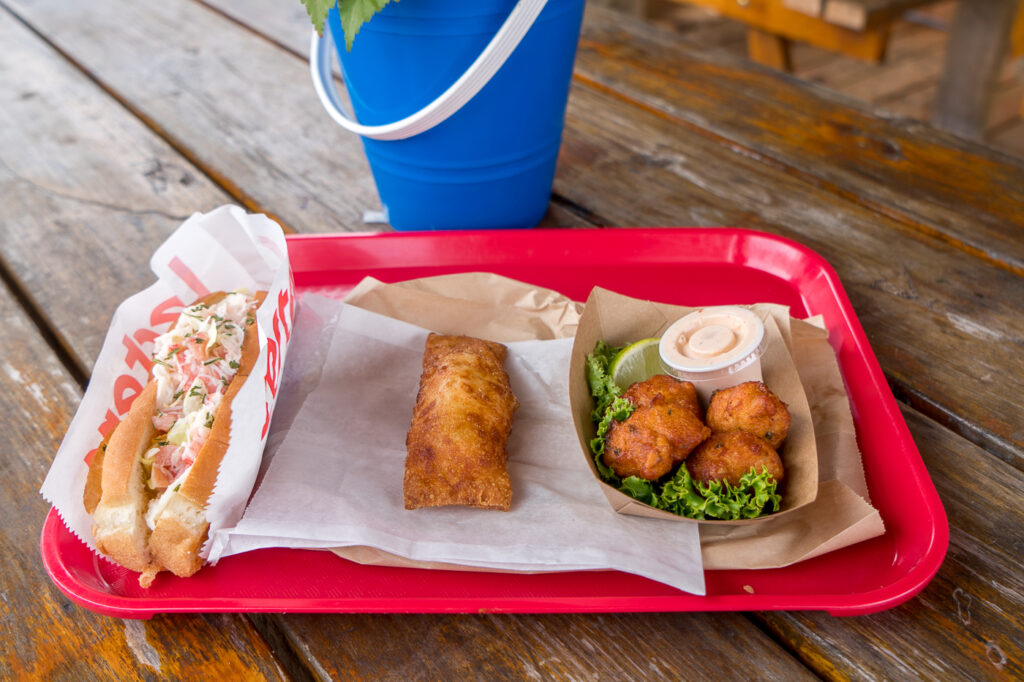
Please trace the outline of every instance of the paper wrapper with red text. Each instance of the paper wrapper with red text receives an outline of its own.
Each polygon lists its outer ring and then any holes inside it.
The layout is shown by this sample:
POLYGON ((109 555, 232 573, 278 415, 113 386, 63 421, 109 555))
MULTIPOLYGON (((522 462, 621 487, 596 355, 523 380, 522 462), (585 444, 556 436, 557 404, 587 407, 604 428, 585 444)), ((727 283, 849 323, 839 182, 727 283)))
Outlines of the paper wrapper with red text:
MULTIPOLYGON (((158 281, 122 302, 115 312, 83 398, 40 491, 53 506, 69 529, 95 550, 90 517, 84 508, 83 493, 89 463, 101 440, 120 422, 148 379, 154 338, 169 329, 183 308, 209 292, 240 290, 269 292, 256 314, 260 352, 253 371, 233 402, 230 439, 206 513, 212 531, 233 523, 242 515, 258 472, 290 337, 294 310, 294 295, 285 239, 280 226, 265 216, 248 214, 238 207, 224 206, 208 213, 190 216, 154 253, 149 264, 158 281)), ((203 547, 202 556, 208 556, 208 547, 203 547)))

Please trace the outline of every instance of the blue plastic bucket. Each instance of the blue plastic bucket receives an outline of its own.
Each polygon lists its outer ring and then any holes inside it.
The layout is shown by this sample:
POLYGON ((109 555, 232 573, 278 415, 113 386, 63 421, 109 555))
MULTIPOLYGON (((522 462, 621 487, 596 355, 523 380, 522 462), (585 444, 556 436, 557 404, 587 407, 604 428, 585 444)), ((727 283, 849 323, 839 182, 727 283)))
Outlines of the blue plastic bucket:
MULTIPOLYGON (((438 230, 484 228, 526 228, 535 226, 544 215, 550 196, 583 10, 583 0, 549 0, 524 37, 499 70, 468 103, 434 127, 407 139, 383 140, 363 138, 364 147, 389 223, 397 230, 438 230)), ((346 50, 337 9, 330 12, 329 21, 355 115, 362 125, 386 124, 407 117, 437 98, 459 78, 486 47, 516 4, 515 0, 394 0, 360 29, 351 51, 346 50)))

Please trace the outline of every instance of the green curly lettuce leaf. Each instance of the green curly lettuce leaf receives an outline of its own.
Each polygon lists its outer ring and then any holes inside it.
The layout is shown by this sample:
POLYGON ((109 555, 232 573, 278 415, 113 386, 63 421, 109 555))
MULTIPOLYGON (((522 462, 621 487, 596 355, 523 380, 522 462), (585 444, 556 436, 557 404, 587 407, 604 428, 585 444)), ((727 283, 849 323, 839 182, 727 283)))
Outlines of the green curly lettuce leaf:
POLYGON ((613 420, 623 421, 631 415, 636 406, 621 396, 621 391, 608 375, 608 367, 620 349, 599 341, 593 352, 587 356, 586 365, 588 383, 595 406, 590 415, 596 426, 596 434, 589 444, 599 475, 603 481, 643 503, 684 517, 701 520, 735 520, 755 518, 767 513, 779 511, 782 496, 777 493, 778 482, 764 469, 758 474, 753 468, 741 477, 738 485, 734 487, 726 481, 713 481, 706 485, 693 480, 685 466, 680 465, 670 478, 652 482, 633 475, 622 480, 602 461, 607 434, 613 420))
POLYGON ((590 418, 596 425, 596 434, 589 444, 594 457, 594 461, 603 480, 613 479, 618 480, 613 471, 604 464, 602 459, 605 443, 605 437, 611 426, 612 420, 623 421, 633 412, 633 404, 621 397, 621 390, 610 377, 608 370, 610 363, 622 348, 614 347, 602 341, 598 341, 594 351, 586 357, 586 372, 589 389, 594 402, 594 407, 591 411, 590 418))
POLYGON ((623 347, 614 347, 602 341, 598 341, 593 352, 588 355, 586 361, 586 370, 588 385, 595 402, 595 406, 591 413, 591 419, 596 422, 600 421, 609 405, 621 394, 621 390, 615 383, 608 372, 609 366, 616 355, 621 351, 623 347))

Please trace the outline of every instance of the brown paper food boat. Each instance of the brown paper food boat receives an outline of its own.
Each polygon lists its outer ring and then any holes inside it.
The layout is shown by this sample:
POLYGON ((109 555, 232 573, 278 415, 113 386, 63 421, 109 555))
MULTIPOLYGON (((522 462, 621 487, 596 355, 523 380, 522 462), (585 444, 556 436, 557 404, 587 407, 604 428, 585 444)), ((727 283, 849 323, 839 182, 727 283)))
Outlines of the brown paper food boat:
POLYGON ((590 418, 593 402, 586 379, 585 360, 600 339, 617 347, 645 338, 660 336, 673 322, 694 309, 633 298, 595 287, 588 298, 577 329, 572 353, 569 380, 570 404, 582 453, 613 509, 620 513, 684 522, 721 526, 755 524, 782 516, 813 502, 818 494, 818 459, 811 410, 790 350, 788 310, 782 306, 761 304, 747 306, 763 319, 768 339, 767 349, 761 359, 764 383, 788 406, 792 419, 789 434, 779 451, 786 473, 780 488, 782 499, 779 511, 755 519, 735 520, 695 520, 652 507, 601 481, 588 444, 595 435, 595 427, 590 418))

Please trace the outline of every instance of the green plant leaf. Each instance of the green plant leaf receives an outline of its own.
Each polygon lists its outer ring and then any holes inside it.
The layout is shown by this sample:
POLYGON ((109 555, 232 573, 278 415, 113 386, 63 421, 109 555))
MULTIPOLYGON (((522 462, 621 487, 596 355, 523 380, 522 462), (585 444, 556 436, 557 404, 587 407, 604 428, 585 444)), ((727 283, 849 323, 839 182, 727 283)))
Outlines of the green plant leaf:
POLYGON ((314 27, 321 36, 323 35, 323 27, 330 9, 336 5, 337 0, 302 0, 314 27))
POLYGON ((364 23, 370 20, 374 15, 388 4, 391 0, 339 0, 339 10, 341 21, 345 36, 346 49, 351 50, 355 38, 364 23))

